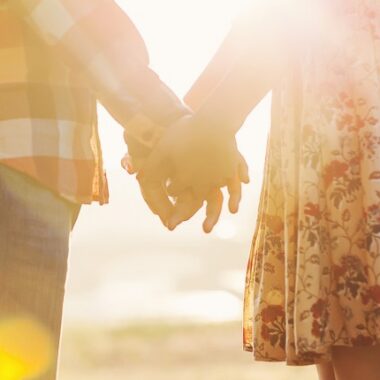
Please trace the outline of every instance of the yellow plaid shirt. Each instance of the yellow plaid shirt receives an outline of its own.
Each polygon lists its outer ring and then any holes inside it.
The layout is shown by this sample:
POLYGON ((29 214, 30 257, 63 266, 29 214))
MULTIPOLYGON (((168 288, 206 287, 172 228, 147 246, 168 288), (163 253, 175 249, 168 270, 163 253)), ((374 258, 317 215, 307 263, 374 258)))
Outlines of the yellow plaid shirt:
POLYGON ((104 203, 108 201, 108 190, 102 166, 101 152, 97 129, 96 101, 99 100, 125 129, 126 140, 133 154, 146 154, 158 140, 165 127, 187 112, 186 108, 149 68, 149 59, 143 40, 126 14, 111 0, 0 0, 0 162, 30 176, 67 199, 79 203, 89 203, 95 200, 104 203))

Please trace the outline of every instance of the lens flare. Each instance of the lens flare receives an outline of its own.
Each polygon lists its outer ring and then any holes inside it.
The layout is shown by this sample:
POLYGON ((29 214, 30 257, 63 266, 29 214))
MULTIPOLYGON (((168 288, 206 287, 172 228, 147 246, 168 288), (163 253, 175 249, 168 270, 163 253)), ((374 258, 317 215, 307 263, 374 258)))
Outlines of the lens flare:
POLYGON ((15 380, 32 379, 40 376, 48 370, 52 361, 53 351, 53 346, 50 334, 40 323, 30 318, 24 317, 17 317, 0 320, 0 380, 15 380))

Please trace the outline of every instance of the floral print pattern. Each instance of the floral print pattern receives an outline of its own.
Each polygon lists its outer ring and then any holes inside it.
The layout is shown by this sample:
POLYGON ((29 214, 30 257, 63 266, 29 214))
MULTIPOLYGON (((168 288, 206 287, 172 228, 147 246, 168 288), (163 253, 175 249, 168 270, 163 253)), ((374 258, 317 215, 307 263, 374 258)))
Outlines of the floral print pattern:
POLYGON ((331 347, 335 345, 356 346, 380 344, 380 3, 372 0, 321 0, 321 4, 325 4, 331 24, 324 25, 324 31, 330 26, 334 29, 313 36, 304 44, 300 43, 298 59, 290 59, 288 74, 273 92, 272 125, 268 143, 264 180, 257 223, 247 273, 244 318, 244 348, 252 353, 257 360, 270 361, 285 361, 291 365, 313 364, 330 358, 331 347))

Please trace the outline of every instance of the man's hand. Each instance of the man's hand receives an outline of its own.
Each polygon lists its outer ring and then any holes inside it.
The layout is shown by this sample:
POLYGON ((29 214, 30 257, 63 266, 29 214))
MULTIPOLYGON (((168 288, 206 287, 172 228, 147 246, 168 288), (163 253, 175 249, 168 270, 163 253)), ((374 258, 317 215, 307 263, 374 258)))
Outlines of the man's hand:
MULTIPOLYGON (((157 214, 165 226, 172 230, 180 223, 191 218, 202 206, 206 202, 206 217, 203 227, 205 232, 210 232, 218 221, 223 202, 223 198, 220 188, 227 186, 230 195, 229 208, 232 213, 237 212, 241 196, 241 182, 248 183, 249 179, 247 166, 243 158, 238 151, 233 137, 209 135, 207 127, 194 125, 193 117, 185 117, 170 128, 144 163, 137 176, 143 197, 153 213, 157 214), (174 197, 174 202, 170 202, 170 197, 174 197)), ((131 174, 136 170, 128 157, 124 159, 124 164, 131 174)))

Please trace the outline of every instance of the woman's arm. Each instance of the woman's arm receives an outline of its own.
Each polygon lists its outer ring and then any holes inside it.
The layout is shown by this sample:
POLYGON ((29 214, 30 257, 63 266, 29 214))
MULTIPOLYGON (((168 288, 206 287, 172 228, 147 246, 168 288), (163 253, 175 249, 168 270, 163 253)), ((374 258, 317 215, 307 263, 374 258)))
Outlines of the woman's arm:
POLYGON ((201 125, 217 129, 219 134, 223 129, 227 133, 236 133, 250 112, 280 79, 283 74, 289 56, 292 52, 293 47, 290 41, 290 27, 286 21, 288 12, 282 12, 280 7, 274 8, 274 5, 265 7, 257 4, 239 19, 213 58, 185 97, 186 103, 197 112, 196 117, 201 125))
POLYGON ((240 46, 241 44, 235 33, 231 31, 224 40, 219 48, 211 60, 198 78, 194 83, 184 98, 185 103, 193 110, 198 110, 204 101, 217 86, 228 72, 230 71, 241 52, 240 46))

